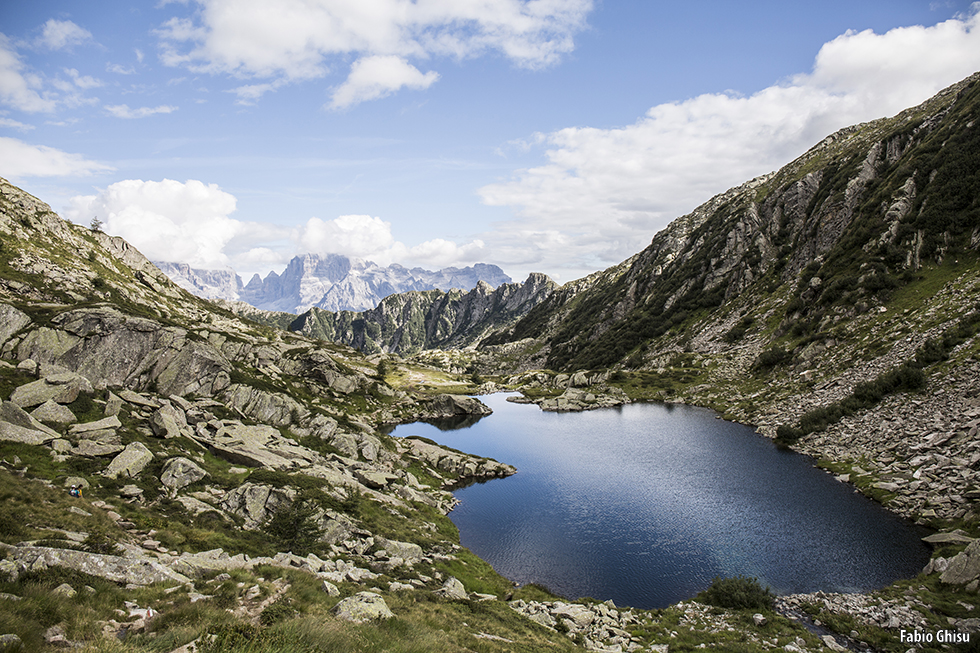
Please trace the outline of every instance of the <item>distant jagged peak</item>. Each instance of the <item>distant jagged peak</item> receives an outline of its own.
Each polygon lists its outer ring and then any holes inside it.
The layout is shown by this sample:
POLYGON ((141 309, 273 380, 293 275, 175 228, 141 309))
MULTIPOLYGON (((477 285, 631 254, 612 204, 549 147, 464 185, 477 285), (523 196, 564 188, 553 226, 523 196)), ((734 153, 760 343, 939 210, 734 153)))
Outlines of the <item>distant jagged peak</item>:
POLYGON ((264 310, 297 313, 301 313, 312 307, 335 311, 344 310, 362 311, 374 308, 384 297, 401 292, 438 289, 445 291, 455 288, 470 291, 483 281, 491 289, 513 281, 497 265, 479 263, 463 268, 449 267, 434 271, 418 267, 409 268, 396 263, 383 267, 369 260, 332 253, 307 253, 293 257, 280 274, 272 270, 263 278, 255 273, 245 285, 233 271, 196 270, 185 264, 161 264, 161 269, 188 291, 210 299, 241 300, 264 310))

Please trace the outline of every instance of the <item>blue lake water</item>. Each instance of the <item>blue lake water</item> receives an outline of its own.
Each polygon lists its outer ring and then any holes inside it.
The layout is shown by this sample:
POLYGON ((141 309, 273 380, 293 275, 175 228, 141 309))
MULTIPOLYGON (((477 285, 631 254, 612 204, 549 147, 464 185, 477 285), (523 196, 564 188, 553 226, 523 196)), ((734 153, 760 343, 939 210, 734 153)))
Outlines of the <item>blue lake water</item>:
POLYGON ((816 591, 856 591, 882 587, 897 579, 915 576, 929 560, 929 549, 919 540, 926 532, 897 517, 813 465, 811 458, 779 449, 748 427, 719 420, 708 410, 677 405, 641 404, 581 413, 544 413, 537 406, 512 404, 501 393, 481 398, 495 413, 467 427, 444 431, 423 422, 396 427, 393 436, 420 435, 450 447, 517 466, 517 475, 459 489, 455 493, 462 503, 449 515, 459 529, 462 543, 491 564, 499 573, 518 583, 538 582, 566 598, 591 597, 640 608, 658 608, 688 598, 707 587, 715 576, 751 575, 780 594, 816 591))

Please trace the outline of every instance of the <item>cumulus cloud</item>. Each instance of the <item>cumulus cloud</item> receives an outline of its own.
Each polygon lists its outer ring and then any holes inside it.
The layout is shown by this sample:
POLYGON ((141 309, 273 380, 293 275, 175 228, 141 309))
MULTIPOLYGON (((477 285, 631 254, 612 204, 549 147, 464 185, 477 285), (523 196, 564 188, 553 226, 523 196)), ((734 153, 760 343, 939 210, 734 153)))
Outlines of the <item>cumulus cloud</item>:
POLYGON ((265 274, 271 269, 281 269, 294 255, 306 253, 334 253, 371 260, 383 266, 394 262, 440 268, 452 265, 467 265, 484 260, 487 252, 484 242, 474 241, 461 245, 438 238, 411 247, 396 241, 392 234, 390 223, 369 215, 346 215, 330 220, 311 218, 300 227, 291 229, 269 224, 241 221, 232 217, 237 205, 236 197, 214 185, 195 180, 183 182, 166 179, 162 181, 125 180, 115 183, 94 195, 74 196, 63 214, 76 223, 88 225, 97 216, 106 232, 124 238, 152 260, 186 263, 194 267, 209 269, 233 268, 247 279, 253 273, 265 274))
POLYGON ((387 96, 404 87, 415 89, 425 89, 439 79, 438 73, 431 71, 424 74, 399 56, 388 55, 367 57, 354 62, 347 80, 334 91, 330 106, 336 109, 347 108, 362 102, 387 96))
POLYGON ((332 220, 310 218, 294 235, 297 251, 321 254, 334 253, 370 260, 381 265, 386 265, 396 262, 408 265, 417 265, 440 268, 455 265, 466 265, 481 261, 487 252, 484 242, 477 240, 462 245, 443 239, 434 239, 410 247, 395 240, 391 230, 391 223, 366 215, 345 215, 332 220))
POLYGON ((465 58, 498 51, 520 67, 538 68, 554 64, 574 47, 573 36, 584 27, 586 17, 592 8, 592 0, 483 0, 479 2, 447 2, 443 0, 287 0, 271 4, 262 0, 199 0, 201 10, 196 18, 172 18, 159 29, 163 63, 200 72, 250 78, 291 81, 321 78, 329 72, 332 61, 356 56, 362 64, 353 66, 350 78, 336 90, 333 106, 344 106, 390 94, 403 87, 426 88, 438 78, 435 72, 423 74, 407 61, 438 56, 465 58))
POLYGON ((645 246, 657 231, 717 193, 782 166, 832 132, 847 125, 894 114, 925 99, 980 68, 980 3, 975 3, 971 14, 933 26, 894 29, 884 34, 849 32, 822 46, 811 71, 746 97, 732 92, 702 95, 686 101, 656 105, 633 124, 614 129, 570 128, 533 136, 525 141, 544 148, 544 164, 515 172, 511 178, 482 187, 478 192, 486 205, 513 207, 520 219, 507 222, 485 236, 498 258, 504 256, 522 266, 536 263, 549 270, 563 268, 577 275, 621 261, 645 246))
POLYGON ((156 107, 143 107, 136 109, 131 109, 125 104, 120 105, 110 105, 104 106, 104 109, 117 118, 130 119, 142 118, 158 114, 168 114, 176 111, 178 107, 163 105, 156 107))
POLYGON ((24 64, 13 48, 8 37, 0 33, 0 102, 15 109, 27 112, 53 112, 57 104, 54 99, 41 94, 40 89, 42 85, 40 78, 26 71, 24 64))
POLYGON ((183 183, 166 179, 160 182, 136 180, 127 180, 115 183, 95 195, 73 197, 65 214, 70 220, 87 225, 95 216, 102 221, 106 232, 124 238, 152 260, 183 262, 200 268, 220 268, 229 266, 229 259, 224 250, 230 241, 243 230, 243 223, 230 217, 236 208, 237 198, 214 185, 192 180, 183 183))
POLYGON ((69 48, 86 42, 92 39, 92 34, 71 21, 61 21, 54 19, 49 19, 43 27, 41 35, 37 40, 37 45, 53 50, 59 50, 69 48))
POLYGON ((70 153, 47 146, 29 144, 14 138, 0 137, 0 168, 3 172, 3 176, 13 180, 37 177, 70 176, 88 176, 96 173, 114 170, 110 166, 86 159, 82 155, 70 153))

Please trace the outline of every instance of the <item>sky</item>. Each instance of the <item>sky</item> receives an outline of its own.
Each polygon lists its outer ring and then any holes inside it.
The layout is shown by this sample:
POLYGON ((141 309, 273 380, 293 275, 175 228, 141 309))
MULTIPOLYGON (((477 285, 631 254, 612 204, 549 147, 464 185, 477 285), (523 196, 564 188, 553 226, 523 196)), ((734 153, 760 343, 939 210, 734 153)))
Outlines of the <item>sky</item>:
POLYGON ((657 231, 722 191, 777 169, 841 127, 899 113, 980 69, 980 2, 911 0, 827 0, 820 2, 688 0, 182 0, 140 1, 0 0, 0 175, 48 203, 63 217, 87 226, 97 217, 106 232, 124 237, 150 258, 212 269, 231 267, 244 277, 281 270, 295 254, 334 253, 428 269, 494 263, 516 280, 540 271, 563 283, 620 262, 647 246, 657 231))

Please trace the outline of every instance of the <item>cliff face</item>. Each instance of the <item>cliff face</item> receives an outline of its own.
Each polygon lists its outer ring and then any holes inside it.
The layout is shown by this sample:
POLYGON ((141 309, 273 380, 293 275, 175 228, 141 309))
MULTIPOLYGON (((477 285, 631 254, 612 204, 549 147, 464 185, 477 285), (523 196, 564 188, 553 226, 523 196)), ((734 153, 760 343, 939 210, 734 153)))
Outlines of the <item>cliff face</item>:
POLYGON ((467 348, 492 331, 513 323, 554 292, 556 284, 543 274, 531 274, 523 284, 501 284, 496 290, 481 280, 469 293, 456 289, 445 292, 437 290, 397 294, 384 298, 376 308, 358 313, 344 311, 334 313, 314 308, 296 319, 288 328, 312 337, 341 342, 368 353, 385 352, 406 356, 427 349, 467 348))

